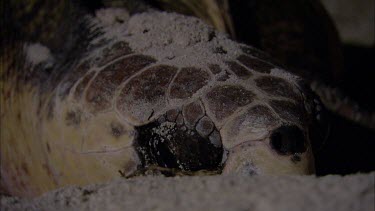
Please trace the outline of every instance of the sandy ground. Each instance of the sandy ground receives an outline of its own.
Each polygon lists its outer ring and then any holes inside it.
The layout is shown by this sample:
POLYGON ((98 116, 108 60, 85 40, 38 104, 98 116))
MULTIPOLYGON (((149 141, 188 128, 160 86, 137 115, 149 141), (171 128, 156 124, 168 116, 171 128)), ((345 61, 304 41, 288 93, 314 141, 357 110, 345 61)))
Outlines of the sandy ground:
POLYGON ((1 210, 135 210, 242 210, 271 210, 290 211, 294 210, 345 211, 374 211, 374 182, 375 172, 368 174, 361 174, 346 176, 328 176, 317 178, 313 176, 285 176, 281 177, 269 176, 258 176, 248 177, 237 175, 225 175, 197 177, 179 177, 169 178, 160 176, 156 177, 143 177, 132 179, 122 179, 103 184, 92 185, 84 187, 68 187, 47 193, 38 198, 31 200, 8 197, 1 198, 1 210))

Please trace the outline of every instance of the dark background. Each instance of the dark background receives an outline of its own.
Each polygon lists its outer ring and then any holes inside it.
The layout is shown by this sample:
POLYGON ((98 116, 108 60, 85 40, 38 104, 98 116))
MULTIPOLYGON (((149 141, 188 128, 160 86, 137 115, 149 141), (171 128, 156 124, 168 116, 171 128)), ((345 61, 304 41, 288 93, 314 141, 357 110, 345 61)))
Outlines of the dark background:
MULTIPOLYGON (((375 131, 362 127, 355 123, 346 120, 330 112, 331 120, 331 134, 321 150, 316 155, 317 175, 336 174, 347 174, 361 172, 369 172, 375 170, 375 131)), ((340 81, 339 85, 345 93, 360 103, 364 107, 374 112, 375 104, 375 76, 374 47, 366 47, 347 44, 343 44, 344 62, 345 73, 342 81, 340 81)))
MULTIPOLYGON (((334 22, 341 38, 341 44, 344 59, 343 60, 344 68, 342 78, 336 82, 337 86, 342 90, 345 95, 356 101, 361 107, 373 113, 375 112, 375 69, 374 52, 375 48, 374 21, 374 0, 321 0, 334 22)), ((360 172, 367 172, 375 170, 375 131, 360 126, 335 115, 331 113, 331 133, 328 140, 321 150, 316 155, 317 175, 335 174, 346 174, 360 172)))

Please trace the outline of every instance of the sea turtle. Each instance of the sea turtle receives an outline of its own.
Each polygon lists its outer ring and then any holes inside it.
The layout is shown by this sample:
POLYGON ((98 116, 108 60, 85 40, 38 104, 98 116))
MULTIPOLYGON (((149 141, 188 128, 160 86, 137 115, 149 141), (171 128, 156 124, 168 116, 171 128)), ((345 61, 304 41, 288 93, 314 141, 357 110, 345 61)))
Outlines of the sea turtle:
MULTIPOLYGON (((109 8, 97 10, 93 13, 86 13, 63 1, 57 1, 53 8, 65 14, 50 17, 60 21, 26 40, 19 34, 9 38, 2 48, 1 61, 1 185, 9 194, 32 197, 52 189, 71 184, 81 185, 105 181, 116 177, 136 175, 146 169, 177 169, 182 172, 197 172, 201 171, 226 173, 239 172, 250 175, 263 174, 314 174, 314 163, 310 139, 320 106, 319 102, 300 78, 274 63, 266 54, 250 46, 236 42, 196 18, 151 10, 138 14, 131 14, 125 8, 109 8)), ((39 18, 48 13, 37 14, 39 18)), ((38 26, 35 21, 30 27, 38 26)))

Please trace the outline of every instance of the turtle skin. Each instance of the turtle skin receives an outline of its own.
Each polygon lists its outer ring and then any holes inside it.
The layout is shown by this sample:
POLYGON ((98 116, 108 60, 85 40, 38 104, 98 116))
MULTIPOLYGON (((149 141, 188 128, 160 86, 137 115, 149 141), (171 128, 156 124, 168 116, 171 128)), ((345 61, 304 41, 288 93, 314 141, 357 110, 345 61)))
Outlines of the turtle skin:
POLYGON ((186 172, 210 171, 227 174, 240 173, 248 175, 269 174, 314 174, 314 162, 310 137, 315 118, 314 101, 301 78, 270 62, 264 54, 254 48, 231 40, 196 18, 154 11, 132 15, 125 9, 101 9, 92 14, 88 13, 68 29, 76 36, 66 38, 61 48, 49 48, 47 44, 27 42, 21 39, 7 46, 2 56, 1 85, 1 187, 11 195, 34 197, 52 189, 69 185, 82 185, 106 181, 117 177, 133 175, 142 170, 156 166, 167 169, 176 169, 186 172))

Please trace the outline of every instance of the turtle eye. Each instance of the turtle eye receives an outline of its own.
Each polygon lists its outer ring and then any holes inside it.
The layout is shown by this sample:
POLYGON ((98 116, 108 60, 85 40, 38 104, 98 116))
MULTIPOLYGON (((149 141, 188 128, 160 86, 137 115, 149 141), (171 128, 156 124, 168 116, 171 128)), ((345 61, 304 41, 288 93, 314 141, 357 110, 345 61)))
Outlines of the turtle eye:
POLYGON ((283 155, 289 155, 297 153, 302 153, 306 151, 305 138, 305 137, 302 131, 296 126, 281 126, 273 131, 270 138, 270 144, 272 148, 280 154, 283 155))

